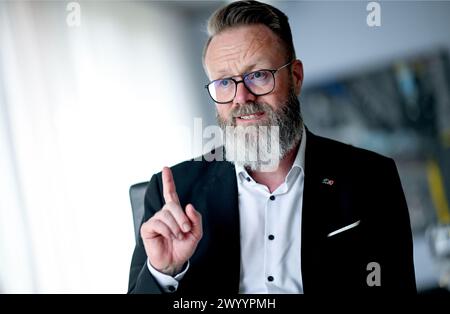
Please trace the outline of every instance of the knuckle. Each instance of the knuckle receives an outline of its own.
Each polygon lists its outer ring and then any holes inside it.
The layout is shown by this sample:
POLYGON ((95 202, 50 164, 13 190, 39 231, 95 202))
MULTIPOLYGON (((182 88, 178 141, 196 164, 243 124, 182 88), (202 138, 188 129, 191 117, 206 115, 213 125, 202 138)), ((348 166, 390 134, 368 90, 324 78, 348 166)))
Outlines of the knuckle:
POLYGON ((142 224, 140 228, 141 231, 150 228, 150 227, 152 223, 153 217, 151 218, 142 224))
POLYGON ((162 210, 158 212, 152 217, 151 221, 152 219, 152 223, 153 223, 157 220, 159 220, 163 219, 164 215, 164 211, 162 210))
POLYGON ((178 226, 174 217, 170 211, 163 211, 165 212, 161 213, 161 218, 162 222, 166 224, 169 228, 169 229, 176 230, 174 231, 178 230, 178 226))
POLYGON ((147 233, 152 231, 153 227, 152 229, 151 223, 150 225, 147 221, 146 223, 142 224, 140 230, 140 232, 141 236, 147 233))
POLYGON ((167 201, 163 208, 167 209, 168 210, 173 210, 173 209, 176 205, 174 201, 170 200, 171 201, 167 201))
POLYGON ((171 214, 170 211, 166 210, 163 211, 162 210, 160 215, 162 219, 166 220, 171 218, 171 214))

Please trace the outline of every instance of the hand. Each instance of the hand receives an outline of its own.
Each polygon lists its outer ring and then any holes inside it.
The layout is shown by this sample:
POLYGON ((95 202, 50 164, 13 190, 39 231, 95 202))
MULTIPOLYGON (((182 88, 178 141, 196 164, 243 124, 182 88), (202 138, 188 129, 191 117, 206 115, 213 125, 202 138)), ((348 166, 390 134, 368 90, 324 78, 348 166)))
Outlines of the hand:
POLYGON ((186 207, 185 213, 180 204, 172 174, 170 168, 164 167, 162 172, 163 192, 165 204, 156 214, 143 224, 140 230, 147 256, 152 266, 160 272, 173 276, 180 272, 186 261, 193 255, 198 243, 202 237, 202 220, 201 215, 190 203, 186 207))

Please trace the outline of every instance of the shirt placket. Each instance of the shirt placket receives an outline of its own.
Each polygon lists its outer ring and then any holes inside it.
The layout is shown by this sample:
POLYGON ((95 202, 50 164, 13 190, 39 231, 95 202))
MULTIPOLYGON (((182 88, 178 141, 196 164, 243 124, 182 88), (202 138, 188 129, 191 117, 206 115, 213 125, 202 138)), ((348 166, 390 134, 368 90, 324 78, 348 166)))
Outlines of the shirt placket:
POLYGON ((268 290, 268 293, 273 293, 277 278, 277 271, 276 267, 275 262, 277 258, 277 253, 276 240, 277 236, 275 233, 275 225, 277 222, 277 210, 279 209, 277 205, 277 200, 279 197, 279 195, 273 194, 268 194, 266 199, 265 214, 265 228, 264 237, 265 259, 265 270, 264 274, 265 278, 266 286, 268 290))

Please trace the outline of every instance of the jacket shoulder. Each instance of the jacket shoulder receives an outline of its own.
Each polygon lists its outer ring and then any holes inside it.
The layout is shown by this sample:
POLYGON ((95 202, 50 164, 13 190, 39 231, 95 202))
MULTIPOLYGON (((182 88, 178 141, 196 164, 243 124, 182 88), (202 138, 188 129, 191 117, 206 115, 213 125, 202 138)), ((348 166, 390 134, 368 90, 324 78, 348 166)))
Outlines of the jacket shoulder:
POLYGON ((313 135, 313 141, 319 154, 324 155, 328 155, 327 158, 335 161, 342 165, 350 165, 354 167, 363 164, 367 166, 369 164, 388 164, 393 163, 392 158, 383 155, 375 152, 331 139, 315 135, 313 135))

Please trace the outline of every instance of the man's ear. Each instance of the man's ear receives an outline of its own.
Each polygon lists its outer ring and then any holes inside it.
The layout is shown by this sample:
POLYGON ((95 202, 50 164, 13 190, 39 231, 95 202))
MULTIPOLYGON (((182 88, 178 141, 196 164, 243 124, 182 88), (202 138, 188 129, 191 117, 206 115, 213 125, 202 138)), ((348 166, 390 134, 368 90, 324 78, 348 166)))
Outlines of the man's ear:
POLYGON ((303 81, 304 74, 303 71, 303 65, 301 61, 297 59, 297 60, 294 61, 292 67, 292 72, 293 78, 294 88, 296 95, 299 95, 300 93, 303 81))

